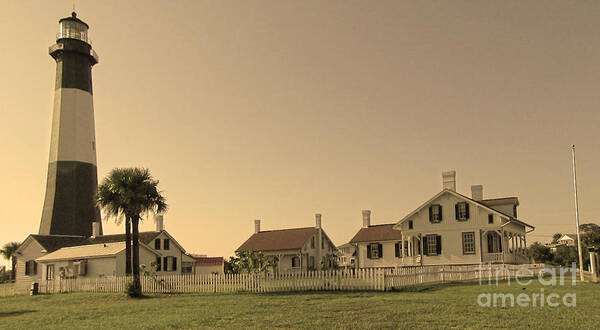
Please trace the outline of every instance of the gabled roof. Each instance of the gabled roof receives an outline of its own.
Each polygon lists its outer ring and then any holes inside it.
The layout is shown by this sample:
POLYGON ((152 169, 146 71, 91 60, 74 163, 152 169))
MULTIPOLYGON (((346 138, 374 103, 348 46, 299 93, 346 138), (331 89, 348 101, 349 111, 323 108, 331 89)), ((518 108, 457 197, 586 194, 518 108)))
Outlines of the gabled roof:
POLYGON ((367 242, 376 241, 401 240, 402 236, 401 231, 393 229, 396 224, 382 224, 378 225, 372 225, 368 227, 364 227, 360 229, 350 242, 351 243, 367 242))
MULTIPOLYGON (((62 248, 36 259, 38 261, 48 261, 61 260, 80 259, 97 258, 101 257, 114 256, 125 249, 125 242, 113 242, 111 243, 92 244, 62 248)), ((157 255, 161 255, 149 248, 144 244, 140 244, 141 247, 146 249, 157 255)))
POLYGON ((254 234, 235 251, 266 251, 289 250, 297 250, 302 248, 303 246, 317 231, 317 227, 307 227, 303 228, 297 228, 277 230, 263 231, 254 234))
POLYGON ((577 240, 577 234, 564 234, 557 240, 563 240, 568 239, 577 240))
POLYGON ((205 266, 219 266, 224 264, 224 258, 222 257, 192 257, 195 259, 196 265, 205 266))
MULTIPOLYGON (((53 252, 61 248, 94 244, 106 243, 123 242, 125 241, 125 234, 104 235, 96 237, 73 236, 63 235, 41 235, 33 234, 28 236, 28 237, 21 246, 29 239, 33 239, 36 241, 49 253, 53 252)), ((139 237, 140 241, 145 244, 149 244, 153 239, 162 232, 150 231, 148 232, 140 232, 139 237)))
MULTIPOLYGON (((451 194, 459 198, 469 201, 482 207, 488 211, 507 218, 511 221, 515 222, 527 227, 534 229, 535 227, 528 224, 510 215, 506 214, 491 207, 485 204, 484 205, 484 201, 478 201, 461 194, 449 189, 444 189, 438 193, 430 199, 421 205, 398 222, 393 226, 399 228, 399 225, 406 221, 411 217, 421 210, 426 207, 434 201, 445 193, 451 194)), ((492 199, 488 199, 487 201, 492 201, 492 199)), ((515 197, 508 197, 511 198, 517 198, 515 197)), ((501 204, 507 204, 506 202, 501 204)), ((493 199, 496 200, 501 200, 499 199, 493 199)))

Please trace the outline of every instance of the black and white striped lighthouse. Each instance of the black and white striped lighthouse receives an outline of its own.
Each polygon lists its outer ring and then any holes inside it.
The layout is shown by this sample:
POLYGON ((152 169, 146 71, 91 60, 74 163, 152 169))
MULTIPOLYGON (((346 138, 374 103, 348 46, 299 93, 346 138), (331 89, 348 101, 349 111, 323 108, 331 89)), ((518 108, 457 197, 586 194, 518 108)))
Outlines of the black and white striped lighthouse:
POLYGON ((91 69, 99 60, 88 39, 88 25, 77 17, 74 11, 71 17, 59 19, 59 30, 55 44, 50 47, 49 52, 56 62, 56 78, 53 111, 50 151, 46 192, 39 233, 43 235, 74 235, 91 236, 93 222, 100 222, 100 213, 95 203, 95 199, 98 182, 97 175, 95 131, 91 69))

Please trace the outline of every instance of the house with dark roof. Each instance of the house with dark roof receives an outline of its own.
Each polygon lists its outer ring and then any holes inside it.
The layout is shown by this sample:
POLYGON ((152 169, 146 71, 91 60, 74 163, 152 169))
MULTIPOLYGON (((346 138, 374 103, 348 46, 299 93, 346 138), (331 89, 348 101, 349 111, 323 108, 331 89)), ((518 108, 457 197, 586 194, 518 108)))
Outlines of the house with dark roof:
POLYGON ((336 248, 332 241, 323 230, 321 224, 321 214, 315 214, 315 227, 292 228, 288 229, 270 230, 265 231, 261 230, 261 220, 255 220, 255 231, 235 252, 252 251, 257 251, 269 256, 274 256, 278 260, 276 270, 281 272, 290 271, 296 271, 317 270, 326 268, 332 266, 334 261, 336 248))
POLYGON ((534 230, 534 227, 517 218, 518 197, 514 197, 487 199, 483 199, 483 185, 471 186, 472 198, 456 192, 456 171, 449 171, 442 174, 443 179, 442 190, 395 224, 393 228, 401 233, 401 245, 408 247, 400 251, 404 265, 447 265, 493 263, 507 263, 514 264, 525 263, 529 261, 526 255, 526 234, 534 230))
POLYGON ((394 223, 371 225, 371 210, 362 210, 363 221, 362 226, 348 244, 354 246, 354 256, 356 268, 382 268, 397 267, 402 265, 399 252, 399 245, 401 241, 401 232, 393 229, 394 223))
MULTIPOLYGON (((32 234, 27 237, 15 252, 17 259, 16 283, 19 288, 25 288, 33 282, 43 283, 43 281, 64 274, 64 276, 119 276, 124 275, 124 261, 111 268, 104 265, 99 268, 100 262, 87 263, 91 259, 102 258, 114 258, 119 261, 119 253, 105 248, 109 246, 116 247, 115 243, 125 243, 125 234, 101 235, 98 223, 93 223, 92 236, 88 237, 72 235, 44 235, 32 234), (75 269, 75 265, 79 265, 83 262, 87 265, 87 272, 83 274, 75 269), (89 246, 99 247, 95 250, 90 251, 89 246), (97 253, 89 255, 81 255, 93 251, 97 253), (53 270, 48 271, 49 265, 53 270), (58 263, 50 263, 54 260, 58 263)), ((145 256, 152 256, 151 259, 143 258, 141 263, 148 267, 155 267, 157 275, 168 275, 189 272, 193 272, 195 260, 187 254, 184 248, 163 228, 163 216, 159 215, 156 219, 157 230, 139 233, 140 251, 149 248, 150 254, 143 252, 145 256)))

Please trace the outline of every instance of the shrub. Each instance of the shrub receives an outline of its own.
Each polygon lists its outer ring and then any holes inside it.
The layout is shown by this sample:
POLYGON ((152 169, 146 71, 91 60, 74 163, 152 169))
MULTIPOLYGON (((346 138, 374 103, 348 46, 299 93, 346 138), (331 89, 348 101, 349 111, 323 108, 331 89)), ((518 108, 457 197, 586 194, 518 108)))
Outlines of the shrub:
POLYGON ((136 286, 134 281, 129 281, 126 285, 125 293, 130 297, 133 298, 138 298, 142 296, 141 292, 141 288, 139 288, 136 286))

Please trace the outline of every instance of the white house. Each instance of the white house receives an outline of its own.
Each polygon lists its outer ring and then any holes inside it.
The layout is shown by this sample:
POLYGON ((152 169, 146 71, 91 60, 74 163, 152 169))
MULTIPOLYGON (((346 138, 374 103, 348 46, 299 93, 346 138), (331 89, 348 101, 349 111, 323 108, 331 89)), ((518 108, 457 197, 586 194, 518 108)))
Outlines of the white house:
MULTIPOLYGON (((125 242, 125 234, 107 235, 99 235, 99 226, 94 225, 92 237, 68 235, 29 235, 15 252, 17 259, 16 285, 18 289, 24 289, 30 286, 32 282, 41 282, 46 279, 47 271, 42 268, 51 264, 44 257, 64 248, 81 247, 83 249, 65 250, 75 253, 79 251, 88 251, 83 246, 107 244, 125 242)), ((164 229, 161 215, 157 219, 157 231, 139 232, 140 246, 146 246, 140 249, 140 253, 146 253, 141 250, 147 248, 153 251, 153 259, 149 261, 139 262, 149 267, 154 266, 158 275, 180 274, 194 271, 194 259, 188 255, 181 245, 164 229)), ((114 272, 104 271, 97 273, 105 275, 121 274, 120 268, 115 268, 114 272)), ((113 254, 109 255, 100 253, 103 259, 115 258, 119 255, 113 254)), ((76 261, 78 257, 74 256, 72 261, 76 261)), ((54 276, 59 268, 55 267, 54 276)), ((101 261, 94 261, 95 265, 101 261)), ((124 260, 120 267, 125 265, 124 260)), ((95 270, 90 274, 96 274, 95 270)), ((95 255, 92 259, 99 257, 95 255)), ((84 260, 87 258, 78 258, 84 260)))
POLYGON ((526 255, 526 234, 534 230, 534 227, 518 219, 517 214, 518 199, 514 197, 495 199, 483 199, 483 186, 472 186, 472 198, 456 193, 455 171, 443 172, 443 190, 435 195, 399 221, 393 228, 401 232, 401 240, 408 248, 401 251, 404 265, 441 265, 478 264, 483 262, 519 264, 528 262, 526 255))
POLYGON ((356 268, 387 268, 401 266, 403 265, 400 252, 399 254, 402 235, 400 231, 394 229, 394 223, 387 224, 371 225, 371 210, 362 210, 363 222, 362 227, 348 243, 355 248, 355 262, 356 268))
POLYGON ((205 255, 191 255, 191 257, 195 259, 194 273, 199 275, 206 274, 211 274, 220 275, 224 274, 224 257, 209 257, 205 255))
MULTIPOLYGON (((52 280, 56 277, 71 278, 81 277, 86 278, 93 278, 109 276, 125 276, 125 242, 108 243, 94 244, 66 247, 57 250, 36 259, 36 261, 40 267, 41 275, 41 279, 52 280)), ((140 246, 140 264, 149 265, 161 255, 143 243, 138 246, 140 246)))
POLYGON ((255 220, 255 231, 253 235, 236 250, 236 252, 249 251, 259 251, 268 256, 274 256, 278 258, 277 271, 283 272, 286 271, 316 270, 325 268, 333 264, 333 260, 335 256, 336 247, 323 230, 321 226, 321 214, 316 214, 315 227, 310 227, 261 231, 260 224, 260 220, 255 220))

